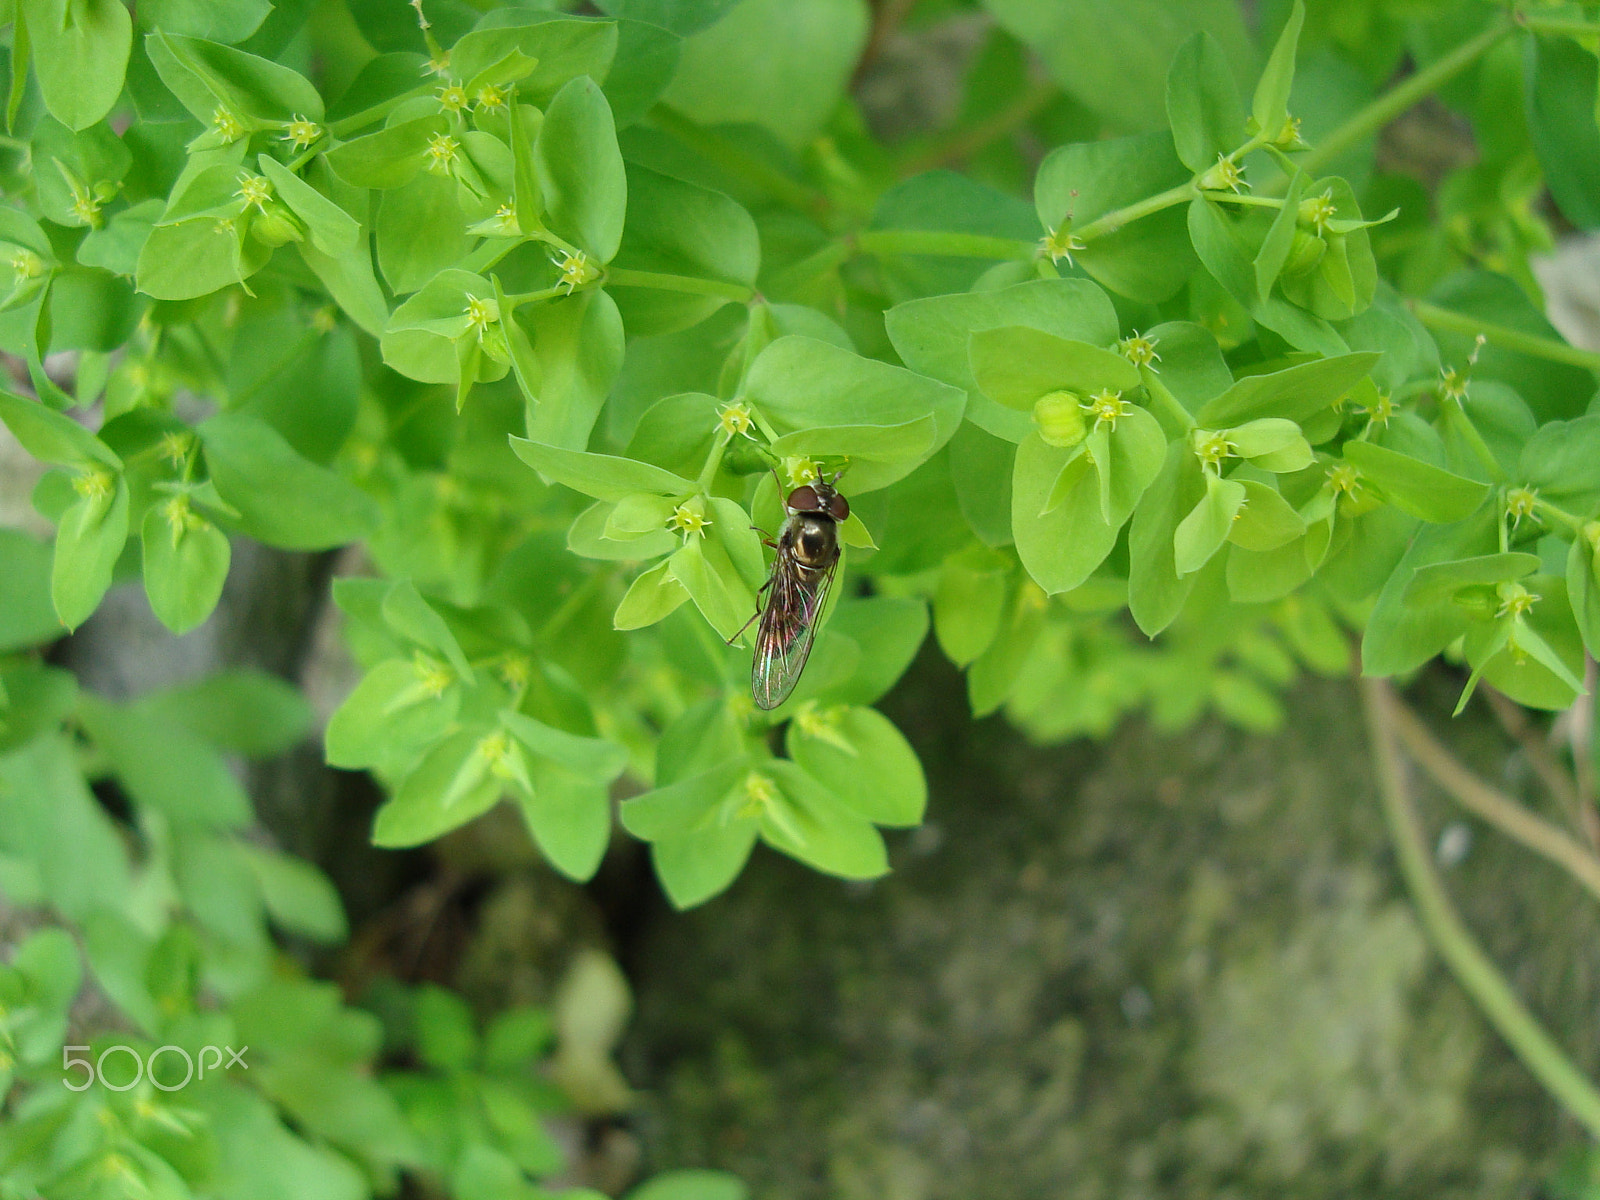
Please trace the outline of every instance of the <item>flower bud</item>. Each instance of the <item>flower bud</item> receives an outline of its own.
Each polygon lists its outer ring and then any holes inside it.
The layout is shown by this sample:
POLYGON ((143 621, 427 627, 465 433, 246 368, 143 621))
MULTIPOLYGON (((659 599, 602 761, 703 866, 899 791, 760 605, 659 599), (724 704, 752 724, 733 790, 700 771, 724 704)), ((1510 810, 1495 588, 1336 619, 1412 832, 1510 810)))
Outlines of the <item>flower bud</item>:
POLYGON ((1326 244, 1320 236, 1306 229, 1297 227, 1293 236, 1289 253, 1285 261, 1282 274, 1287 277, 1297 277, 1308 273, 1316 268, 1326 252, 1326 244))
POLYGON ((262 207, 260 212, 251 224, 250 232, 257 240, 270 247, 276 247, 286 243, 303 241, 306 235, 305 226, 296 215, 280 202, 268 201, 262 207))
POLYGON ((1078 445, 1086 437, 1085 416, 1080 404, 1082 399, 1075 393, 1063 390, 1050 393, 1040 398, 1033 407, 1033 418, 1042 440, 1053 447, 1068 448, 1078 445))

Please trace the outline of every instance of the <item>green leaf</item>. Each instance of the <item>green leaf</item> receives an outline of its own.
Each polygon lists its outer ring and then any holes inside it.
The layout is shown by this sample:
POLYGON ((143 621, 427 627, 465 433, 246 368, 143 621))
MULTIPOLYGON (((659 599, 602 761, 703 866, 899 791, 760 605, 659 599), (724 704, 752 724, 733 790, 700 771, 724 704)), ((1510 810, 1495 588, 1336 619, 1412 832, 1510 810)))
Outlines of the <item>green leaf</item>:
POLYGON ((220 413, 197 426, 211 480, 222 500, 238 515, 232 521, 241 531, 269 545, 284 549, 315 550, 346 544, 366 536, 377 524, 377 506, 366 494, 336 474, 299 456, 276 430, 258 418, 241 413, 220 413))
POLYGON ((225 4, 210 0, 143 0, 138 9, 139 22, 147 27, 232 45, 243 41, 255 33, 273 10, 273 5, 266 0, 229 0, 225 4))
POLYGON ((1269 296, 1285 265, 1293 248, 1298 227, 1298 208, 1306 187, 1306 176, 1302 171, 1296 171, 1283 198, 1283 204, 1277 211, 1253 261, 1256 300, 1264 300, 1269 296))
POLYGON ((604 79, 604 90, 619 129, 637 123, 660 97, 676 73, 679 62, 681 39, 677 32, 667 29, 663 21, 623 20, 617 23, 617 47, 611 70, 604 79))
POLYGON ((285 930, 327 944, 342 943, 348 936, 348 928, 340 895, 325 874, 310 863, 240 841, 234 848, 255 879, 268 912, 275 923, 285 930))
POLYGON ((452 49, 452 68, 463 79, 471 78, 505 57, 512 49, 538 62, 531 73, 518 82, 520 98, 546 109, 560 89, 576 78, 586 76, 597 82, 605 81, 617 50, 618 35, 616 22, 572 17, 554 17, 513 6, 490 11, 473 31, 462 36, 452 49))
POLYGON ((635 493, 644 492, 675 498, 686 497, 695 491, 695 485, 688 480, 654 465, 625 458, 546 446, 512 435, 509 441, 516 455, 536 470, 547 483, 560 484, 601 500, 620 501, 635 493))
POLYGON ((51 547, 18 530, 0 527, 0 655, 53 641, 64 633, 51 600, 51 547))
POLYGON ((460 700, 461 688, 451 686, 439 691, 428 686, 417 666, 400 659, 389 659, 375 665, 331 716, 325 735, 327 760, 331 765, 348 769, 375 768, 383 775, 399 775, 428 747, 445 734, 455 719, 460 700))
POLYGON ((408 580, 400 580, 388 587, 381 602, 381 614, 386 625, 406 640, 435 651, 448 661, 460 679, 470 684, 475 680, 473 670, 455 635, 446 622, 408 580))
POLYGON ((967 339, 976 331, 1015 325, 1029 326, 1065 338, 1101 346, 1112 344, 1120 333, 1116 312, 1104 291, 1089 280, 1066 278, 1031 281, 994 291, 928 297, 897 305, 885 315, 885 326, 897 353, 910 369, 967 391, 967 418, 988 433, 1011 442, 1019 442, 1034 429, 1027 415, 1002 407, 978 391, 971 372, 967 339))
POLYGON ((241 668, 212 673, 196 682, 142 695, 137 706, 164 721, 177 723, 221 749, 255 758, 273 757, 295 745, 310 729, 314 716, 300 689, 260 670, 241 668))
POLYGON ((1174 567, 1180 577, 1192 574, 1206 565, 1232 533, 1234 518, 1246 499, 1247 493, 1243 483, 1207 474, 1205 481, 1205 494, 1190 512, 1177 526, 1174 536, 1174 567))
POLYGON ((1515 474, 1542 495, 1555 498, 1566 504, 1569 498, 1588 498, 1600 491, 1600 477, 1594 468, 1600 461, 1600 412, 1567 421, 1553 421, 1542 424, 1523 446, 1515 474))
POLYGON ((760 765, 759 772, 775 781, 780 792, 775 802, 762 806, 761 836, 770 846, 820 871, 850 879, 872 879, 887 873, 888 867, 883 839, 871 822, 857 814, 834 797, 830 790, 794 763, 781 760, 771 760, 760 765))
MULTIPOLYGON (((527 796, 518 788, 513 794, 529 829, 544 856, 557 871, 575 881, 584 882, 593 876, 603 858, 611 834, 611 805, 606 783, 587 773, 571 771, 553 761, 536 761, 532 767, 533 793, 527 796)), ((620 749, 607 746, 621 757, 620 749)))
POLYGON ((1220 43, 1209 33, 1202 30, 1185 41, 1174 56, 1166 80, 1166 111, 1179 159, 1197 174, 1215 165, 1219 157, 1236 149, 1244 139, 1245 116, 1235 79, 1220 43))
POLYGON ((748 1200, 748 1189, 741 1179, 725 1172, 706 1170, 676 1170, 659 1174, 628 1194, 627 1200, 748 1200))
MULTIPOLYGON (((760 242, 754 221, 743 207, 724 194, 629 163, 626 186, 631 200, 629 217, 613 267, 754 286, 760 266, 760 242)), ((666 333, 694 326, 729 301, 726 297, 613 285, 608 289, 615 293, 629 331, 634 336, 666 333)))
POLYGON ((678 71, 663 97, 665 103, 701 125, 750 123, 761 126, 789 146, 799 147, 818 130, 842 97, 868 34, 868 13, 859 0, 816 0, 800 6, 782 0, 740 0, 722 18, 683 41, 678 71))
POLYGON ((73 130, 82 130, 98 122, 109 113, 121 92, 132 44, 132 19, 122 0, 18 0, 19 15, 26 20, 27 35, 32 44, 32 63, 46 107, 56 119, 73 130))
POLYGON ((1244 489, 1244 498, 1229 531, 1228 539, 1236 545, 1251 551, 1262 552, 1275 550, 1304 535, 1307 524, 1276 489, 1269 485, 1255 480, 1238 480, 1244 489))
POLYGON ((52 598, 58 618, 69 630, 77 628, 94 612, 111 583, 113 570, 126 542, 129 528, 130 492, 124 476, 105 476, 106 493, 84 495, 65 510, 58 523, 52 571, 52 598))
MULTIPOLYGON (((1165 131, 1114 139, 1069 144, 1052 151, 1041 164, 1035 182, 1035 205, 1041 221, 1048 232, 1080 229, 1101 216, 1186 182, 1192 176, 1175 155, 1171 134, 1165 131)), ((1170 208, 1132 222, 1089 242, 1085 248, 1073 252, 1075 261, 1096 280, 1112 291, 1136 300, 1154 303, 1169 299, 1196 269, 1181 209, 1170 208)))
POLYGON ((620 805, 620 819, 625 829, 636 837, 651 841, 721 824, 714 810, 746 775, 750 764, 740 756, 625 801, 620 805))
POLYGON ((756 609, 755 589, 744 578, 720 540, 710 537, 690 537, 669 560, 670 573, 685 589, 702 614, 722 638, 731 639, 743 629, 756 609))
POLYGON ((1018 554, 1031 577, 1049 594, 1068 591, 1081 585, 1108 555, 1116 541, 1118 528, 1103 521, 1097 477, 1092 471, 1083 471, 1064 495, 1054 495, 1058 477, 1067 466, 1073 452, 1046 445, 1036 434, 1031 434, 1019 444, 1014 470, 1012 521, 1018 554))
POLYGON ((0 672, 0 752, 8 752, 42 734, 58 729, 74 708, 78 692, 75 678, 70 672, 42 665, 32 659, 13 659, 11 665, 0 672))
POLYGON ((454 267, 464 259, 470 242, 464 230, 466 218, 461 205, 461 189, 455 180, 431 173, 421 173, 406 183, 386 191, 379 199, 375 230, 378 265, 391 289, 400 294, 426 289, 433 280, 463 274, 454 267))
POLYGON ((1123 355, 1086 343, 1069 340, 1023 325, 976 331, 969 340, 969 355, 972 375, 981 392, 1006 407, 1031 412, 1036 401, 1045 394, 1059 390, 1071 390, 1083 397, 1101 389, 1130 390, 1141 385, 1138 369, 1123 355))
POLYGON ((1535 555, 1519 552, 1504 552, 1429 564, 1417 568, 1403 592, 1402 599, 1407 605, 1424 606, 1437 604, 1450 599, 1463 588, 1518 580, 1540 569, 1540 559, 1535 555))
POLYGON ((931 414, 937 427, 932 445, 918 458, 852 461, 841 486, 850 496, 871 491, 902 479, 950 438, 961 418, 965 398, 957 389, 902 368, 862 357, 825 342, 802 336, 785 336, 769 344, 755 360, 745 385, 745 396, 780 436, 808 429, 861 425, 891 426, 907 423, 931 414))
POLYGON ((0 418, 25 450, 41 461, 68 467, 122 469, 122 460, 93 433, 70 417, 49 408, 39 401, 29 400, 0 388, 0 418))
POLYGON ((1314 360, 1271 373, 1243 376, 1227 390, 1204 405, 1196 416, 1200 424, 1208 428, 1232 426, 1263 417, 1278 417, 1301 422, 1335 403, 1360 379, 1368 374, 1380 356, 1376 353, 1364 352, 1314 360))
POLYGON ((1202 501, 1206 490, 1199 461, 1183 441, 1169 443, 1165 463, 1135 511, 1129 533, 1129 612, 1142 631, 1151 638, 1169 626, 1180 612, 1193 586, 1195 575, 1180 575, 1175 564, 1175 536, 1179 523, 1202 501))
POLYGON ((325 255, 309 242, 296 243, 296 249, 305 263, 319 279, 339 308, 364 332, 374 337, 380 337, 388 323, 390 315, 384 295, 377 282, 367 238, 363 235, 354 251, 335 257, 325 255))
POLYGON ((958 667, 966 667, 993 642, 999 631, 1004 612, 1009 572, 1003 559, 987 552, 981 555, 969 552, 948 559, 941 572, 933 601, 934 633, 941 649, 958 667))
POLYGON ((828 632, 845 638, 861 651, 852 673, 841 683, 830 685, 825 691, 825 700, 865 706, 876 702, 898 681, 910 665, 926 637, 929 623, 927 608, 920 600, 900 597, 878 596, 867 598, 839 598, 828 621, 828 632))
POLYGON ((1568 556, 1566 581, 1568 596, 1584 645, 1592 658, 1600 648, 1600 564, 1597 560, 1595 543, 1584 533, 1580 533, 1574 540, 1568 556))
MULTIPOLYGON (((441 272, 393 312, 380 342, 384 362, 401 373, 420 382, 457 384, 461 364, 459 356, 463 349, 479 349, 502 331, 498 315, 482 312, 493 296, 493 286, 480 276, 452 268, 441 272), (475 324, 474 311, 482 313, 482 323, 475 324)), ((504 377, 510 365, 481 353, 471 378, 478 381, 492 381, 504 377)))
POLYGON ((559 766, 582 779, 608 784, 620 775, 627 765, 627 754, 619 745, 602 739, 576 735, 549 725, 512 710, 503 710, 499 716, 503 724, 532 754, 559 766))
POLYGON ((1379 445, 1352 441, 1344 445, 1344 457, 1396 507, 1425 521, 1444 523, 1460 520, 1471 514, 1488 495, 1488 486, 1379 445))
POLYGON ((663 562, 637 576, 616 609, 613 618, 613 627, 624 631, 647 627, 656 623, 672 613, 688 599, 688 593, 672 574, 670 562, 663 562))
POLYGON ((390 848, 420 845, 471 821, 495 805, 505 791, 505 782, 491 774, 489 760, 479 747, 484 735, 481 730, 466 729, 447 736, 427 752, 375 817, 372 836, 374 844, 390 848))
POLYGON ((549 227, 577 245, 599 263, 610 263, 620 244, 627 201, 627 182, 609 105, 597 84, 586 76, 571 80, 557 93, 548 108, 533 148, 538 181, 549 227))
POLYGON ((1252 261, 1256 254, 1239 229, 1238 223, 1221 204, 1198 194, 1188 205, 1186 215, 1187 236, 1199 260, 1230 297, 1241 305, 1250 306, 1256 299, 1256 276, 1252 261))
POLYGON ((131 797, 139 804, 154 808, 176 822, 221 828, 238 828, 251 819, 250 802, 218 751, 179 724, 165 720, 158 712, 135 706, 113 705, 86 693, 79 698, 78 719, 131 797))
POLYGON ((654 840, 651 846, 651 859, 658 877, 672 904, 681 910, 703 903, 726 889, 740 873, 756 841, 759 830, 756 820, 746 819, 723 825, 709 825, 686 833, 664 836, 654 840))
POLYGON ((1468 630, 1471 620, 1466 608, 1447 600, 1431 606, 1407 605, 1402 598, 1416 570, 1433 563, 1480 556, 1497 551, 1496 514, 1486 505, 1466 521, 1449 525, 1425 526, 1418 530, 1394 569, 1388 573, 1362 637, 1362 673, 1369 676, 1388 676, 1411 672, 1468 630))
POLYGON ((344 142, 328 151, 325 156, 329 166, 337 177, 355 187, 387 189, 400 187, 416 178, 422 170, 428 145, 435 137, 445 134, 450 127, 445 115, 435 113, 390 125, 380 131, 344 142))
POLYGON ((1055 82, 1117 130, 1152 128, 1163 121, 1163 82, 1176 51, 1196 33, 1204 30, 1216 39, 1237 76, 1254 64, 1254 54, 1238 6, 1225 0, 1194 0, 1180 5, 1161 0, 986 0, 985 6, 1002 27, 1038 52, 1055 82))
POLYGON ((1597 62, 1592 46, 1581 45, 1577 39, 1536 34, 1526 38, 1527 119, 1530 138, 1552 196, 1564 216, 1582 230, 1600 226, 1600 130, 1596 120, 1597 62))
POLYGON ((874 824, 907 828, 921 823, 927 799, 926 783, 918 756, 894 724, 871 708, 849 707, 836 710, 803 710, 787 727, 786 745, 790 758, 806 773, 829 789, 834 797, 874 824))
POLYGON ((936 419, 930 414, 895 425, 859 425, 806 429, 782 435, 768 447, 777 457, 844 458, 881 463, 909 462, 915 464, 926 460, 933 451, 938 428, 936 419))
POLYGON ((538 374, 524 393, 531 400, 527 416, 527 434, 532 441, 581 451, 586 445, 606 397, 623 365, 625 338, 622 318, 610 294, 604 290, 593 290, 525 310, 538 374))
POLYGON ((202 623, 216 607, 227 575, 231 554, 228 538, 211 523, 191 512, 185 503, 175 525, 166 510, 168 505, 157 503, 148 508, 141 529, 143 579, 150 605, 157 618, 175 634, 182 634, 202 623))
POLYGON ((202 125, 210 126, 219 108, 230 113, 247 127, 261 128, 303 117, 320 124, 325 113, 320 95, 306 78, 290 68, 244 51, 195 38, 177 36, 158 30, 146 36, 145 46, 161 79, 202 125))
POLYGON ((1288 118, 1287 107, 1294 78, 1297 46, 1305 15, 1303 0, 1296 0, 1258 82, 1252 101, 1252 117, 1258 129, 1273 137, 1283 128, 1288 118))
POLYGON ((305 222, 312 245, 323 254, 335 257, 354 252, 360 242, 360 224, 336 203, 266 153, 258 157, 260 167, 283 203, 305 222))

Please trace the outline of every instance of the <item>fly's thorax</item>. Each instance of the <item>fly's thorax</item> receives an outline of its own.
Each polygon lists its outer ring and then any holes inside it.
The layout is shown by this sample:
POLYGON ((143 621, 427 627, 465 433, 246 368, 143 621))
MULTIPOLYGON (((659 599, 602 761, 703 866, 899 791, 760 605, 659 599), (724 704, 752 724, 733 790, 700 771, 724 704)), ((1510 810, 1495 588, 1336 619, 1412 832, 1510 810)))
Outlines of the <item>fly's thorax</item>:
POLYGON ((803 566, 815 569, 824 569, 832 566, 839 554, 836 522, 824 513, 804 512, 790 515, 786 539, 795 560, 803 566))

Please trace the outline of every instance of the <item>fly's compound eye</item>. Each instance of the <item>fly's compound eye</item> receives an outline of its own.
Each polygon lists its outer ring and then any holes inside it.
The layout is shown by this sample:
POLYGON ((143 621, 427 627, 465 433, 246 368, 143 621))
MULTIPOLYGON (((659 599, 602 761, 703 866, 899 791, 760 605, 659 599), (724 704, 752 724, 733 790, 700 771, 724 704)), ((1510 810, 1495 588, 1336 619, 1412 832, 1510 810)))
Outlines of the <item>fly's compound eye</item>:
POLYGON ((797 512, 817 512, 822 511, 820 500, 814 487, 807 485, 795 489, 790 494, 787 501, 787 508, 797 512))
POLYGON ((828 514, 837 522, 842 522, 848 519, 850 510, 848 502, 844 496, 835 492, 830 499, 828 505, 828 514))

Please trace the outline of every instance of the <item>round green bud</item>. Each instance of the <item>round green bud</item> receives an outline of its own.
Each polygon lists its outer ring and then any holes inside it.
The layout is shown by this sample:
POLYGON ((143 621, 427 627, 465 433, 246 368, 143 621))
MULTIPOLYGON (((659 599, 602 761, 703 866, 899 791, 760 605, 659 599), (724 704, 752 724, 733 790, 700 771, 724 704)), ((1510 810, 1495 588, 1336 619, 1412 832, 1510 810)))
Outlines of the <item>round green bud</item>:
POLYGON ((1085 415, 1080 406, 1081 398, 1075 393, 1063 390, 1047 394, 1035 402, 1032 415, 1042 440, 1053 447, 1068 448, 1078 445, 1086 436, 1085 415))
POLYGON ((1315 269, 1326 252, 1326 243, 1320 236, 1306 229, 1297 227, 1294 234, 1289 252, 1282 273, 1288 277, 1295 277, 1306 274, 1315 269))
POLYGON ((270 247, 276 247, 292 241, 297 242, 304 240, 306 233, 303 223, 285 206, 275 201, 269 201, 251 224, 250 232, 257 240, 270 247))

